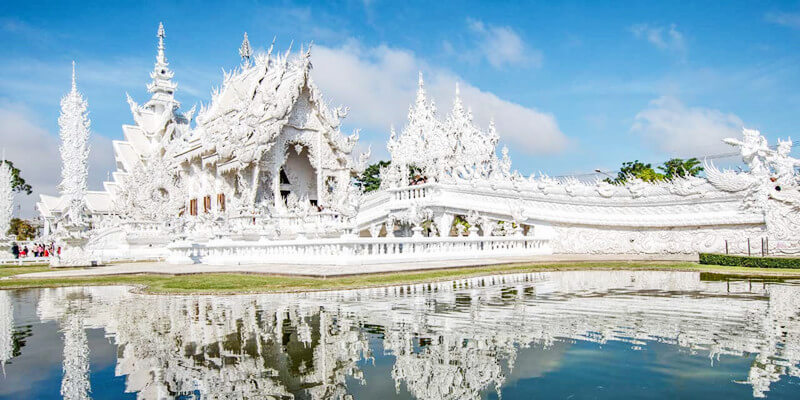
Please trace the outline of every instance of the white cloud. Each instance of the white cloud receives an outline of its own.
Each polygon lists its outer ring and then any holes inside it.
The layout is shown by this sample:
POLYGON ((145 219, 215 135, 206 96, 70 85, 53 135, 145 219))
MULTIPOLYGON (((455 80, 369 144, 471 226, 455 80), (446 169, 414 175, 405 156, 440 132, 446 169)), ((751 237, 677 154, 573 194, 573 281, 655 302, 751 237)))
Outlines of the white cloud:
POLYGON ((697 107, 688 107, 674 97, 664 96, 651 101, 646 109, 637 114, 631 130, 662 151, 674 156, 699 157, 731 149, 723 143, 722 139, 730 137, 738 137, 744 123, 738 116, 713 109, 697 107))
POLYGON ((765 16, 765 20, 768 22, 796 29, 800 29, 800 13, 776 12, 778 13, 767 13, 765 16))
MULTIPOLYGON (((37 215, 34 206, 40 194, 58 195, 57 186, 60 180, 60 169, 59 140, 56 134, 52 134, 36 123, 36 117, 27 109, 20 105, 0 100, 0 147, 5 150, 6 157, 21 171, 21 175, 33 188, 32 195, 17 194, 15 200, 21 207, 21 215, 26 219, 37 215)), ((100 189, 107 172, 115 167, 110 140, 94 133, 90 140, 89 179, 90 189, 100 189)))
POLYGON ((529 48, 522 39, 512 28, 505 26, 497 26, 486 24, 481 21, 469 19, 468 24, 470 31, 477 35, 478 39, 477 46, 481 53, 492 66, 499 69, 505 65, 524 65, 541 66, 542 62, 542 54, 537 50, 529 48))
POLYGON ((485 129, 490 119, 494 117, 501 140, 521 153, 530 154, 551 154, 563 151, 570 141, 560 130, 555 117, 551 114, 505 100, 464 82, 450 71, 429 65, 409 51, 381 46, 367 49, 353 40, 341 47, 335 48, 317 46, 313 57, 314 69, 313 76, 325 95, 352 108, 346 124, 385 133, 381 138, 372 138, 373 142, 384 144, 388 137, 390 125, 394 125, 399 131, 405 123, 408 108, 413 100, 417 85, 417 74, 419 70, 425 71, 425 81, 429 94, 436 102, 440 115, 443 119, 451 105, 456 82, 461 82, 461 92, 464 103, 472 109, 477 123, 485 129))
POLYGON ((682 53, 686 51, 686 47, 684 35, 678 31, 675 24, 671 24, 669 27, 657 26, 644 23, 633 25, 630 29, 635 37, 646 40, 661 50, 667 50, 682 53))

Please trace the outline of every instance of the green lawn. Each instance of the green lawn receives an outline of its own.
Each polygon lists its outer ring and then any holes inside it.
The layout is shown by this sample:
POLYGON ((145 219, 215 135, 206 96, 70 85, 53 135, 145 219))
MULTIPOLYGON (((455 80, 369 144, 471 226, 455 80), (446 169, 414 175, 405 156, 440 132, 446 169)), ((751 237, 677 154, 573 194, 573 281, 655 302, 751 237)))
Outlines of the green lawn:
MULTIPOLYGON (((263 292, 281 292, 344 289, 428 282, 494 274, 562 270, 655 270, 698 271, 718 274, 800 278, 800 270, 792 269, 731 267, 708 265, 686 262, 681 263, 645 262, 604 262, 598 263, 524 264, 461 268, 414 272, 404 272, 328 278, 295 277, 234 273, 217 273, 182 275, 157 275, 153 274, 71 278, 25 279, 10 279, 0 280, 0 289, 67 286, 116 285, 135 285, 150 293, 212 293, 225 294, 263 292)), ((26 266, 22 267, 0 267, 0 277, 49 270, 46 266, 26 266)))
POLYGON ((35 264, 37 265, 21 266, 8 266, 6 265, 0 266, 0 278, 21 274, 48 271, 50 270, 48 266, 44 264, 35 264))

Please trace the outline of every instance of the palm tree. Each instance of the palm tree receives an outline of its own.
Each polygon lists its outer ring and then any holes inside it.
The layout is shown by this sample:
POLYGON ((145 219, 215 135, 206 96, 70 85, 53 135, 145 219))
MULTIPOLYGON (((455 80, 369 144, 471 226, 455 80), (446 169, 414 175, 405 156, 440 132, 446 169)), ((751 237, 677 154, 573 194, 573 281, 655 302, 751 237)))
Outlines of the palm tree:
POLYGON ((698 176, 704 169, 701 165, 700 161, 695 157, 685 160, 678 158, 670 159, 657 168, 662 171, 666 179, 682 178, 689 176, 698 176))

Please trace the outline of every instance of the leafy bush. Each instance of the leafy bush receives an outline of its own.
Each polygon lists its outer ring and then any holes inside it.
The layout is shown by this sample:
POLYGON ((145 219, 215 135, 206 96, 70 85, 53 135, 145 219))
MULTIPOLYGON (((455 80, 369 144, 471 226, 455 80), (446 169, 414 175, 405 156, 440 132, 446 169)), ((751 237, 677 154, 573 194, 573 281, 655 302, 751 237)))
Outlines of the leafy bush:
POLYGON ((765 257, 754 257, 706 253, 700 253, 699 258, 701 264, 750 267, 763 268, 791 268, 800 269, 800 258, 787 258, 765 257))

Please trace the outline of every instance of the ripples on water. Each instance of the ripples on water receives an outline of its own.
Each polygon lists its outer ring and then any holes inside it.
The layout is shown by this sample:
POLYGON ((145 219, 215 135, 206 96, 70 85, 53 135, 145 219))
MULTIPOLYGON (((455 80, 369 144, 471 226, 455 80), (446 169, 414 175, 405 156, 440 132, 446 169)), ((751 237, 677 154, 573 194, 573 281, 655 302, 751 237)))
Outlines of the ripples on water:
POLYGON ((800 283, 709 280, 695 272, 571 271, 485 277, 448 282, 339 292, 237 296, 156 296, 132 294, 124 287, 68 288, 0 291, 0 361, 3 365, 0 397, 11 398, 88 398, 255 398, 362 399, 387 398, 446 399, 499 398, 670 398, 749 397, 798 398, 800 391, 800 283))

